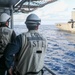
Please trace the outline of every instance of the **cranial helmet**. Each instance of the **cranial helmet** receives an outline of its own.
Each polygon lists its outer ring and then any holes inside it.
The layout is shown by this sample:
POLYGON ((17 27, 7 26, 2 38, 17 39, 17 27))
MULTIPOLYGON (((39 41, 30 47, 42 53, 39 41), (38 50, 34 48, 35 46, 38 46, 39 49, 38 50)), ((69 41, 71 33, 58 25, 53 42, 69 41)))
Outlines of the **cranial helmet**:
POLYGON ((40 25, 41 20, 38 16, 34 14, 30 14, 27 18, 25 23, 26 23, 27 26, 35 26, 40 25))
POLYGON ((0 16, 0 22, 7 22, 5 21, 9 20, 10 17, 11 16, 6 13, 2 13, 0 16))

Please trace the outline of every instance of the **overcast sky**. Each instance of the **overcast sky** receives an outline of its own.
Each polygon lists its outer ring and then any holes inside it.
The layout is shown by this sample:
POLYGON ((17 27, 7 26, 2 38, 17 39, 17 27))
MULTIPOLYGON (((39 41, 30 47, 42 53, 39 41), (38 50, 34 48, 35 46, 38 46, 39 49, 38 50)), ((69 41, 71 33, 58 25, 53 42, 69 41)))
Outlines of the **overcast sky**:
MULTIPOLYGON (((42 22, 44 22, 47 23, 45 22, 49 23, 53 23, 62 22, 66 22, 71 19, 71 12, 75 10, 72 8, 75 8, 75 0, 59 0, 53 3, 51 3, 47 5, 32 12, 30 13, 34 13, 38 15, 42 20, 42 22)), ((23 17, 21 18, 24 19, 26 18, 24 17, 28 15, 26 14, 19 14, 19 16, 17 17, 16 15, 15 18, 17 19, 19 17, 23 17)))

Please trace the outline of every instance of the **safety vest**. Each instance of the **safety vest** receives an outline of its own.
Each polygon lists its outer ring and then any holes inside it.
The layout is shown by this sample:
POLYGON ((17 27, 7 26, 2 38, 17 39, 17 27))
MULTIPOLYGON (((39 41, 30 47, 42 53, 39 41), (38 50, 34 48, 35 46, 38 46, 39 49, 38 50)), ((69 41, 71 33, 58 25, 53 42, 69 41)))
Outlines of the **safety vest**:
POLYGON ((0 27, 0 58, 2 56, 5 48, 7 44, 11 41, 11 37, 12 33, 13 30, 10 29, 6 27, 0 27))
POLYGON ((46 48, 46 39, 40 34, 36 31, 32 30, 34 31, 26 32, 28 33, 24 33, 20 36, 22 36, 22 48, 20 52, 19 51, 18 59, 16 63, 16 69, 20 74, 21 75, 41 75, 41 73, 40 72, 43 67, 44 63, 44 59, 46 48))

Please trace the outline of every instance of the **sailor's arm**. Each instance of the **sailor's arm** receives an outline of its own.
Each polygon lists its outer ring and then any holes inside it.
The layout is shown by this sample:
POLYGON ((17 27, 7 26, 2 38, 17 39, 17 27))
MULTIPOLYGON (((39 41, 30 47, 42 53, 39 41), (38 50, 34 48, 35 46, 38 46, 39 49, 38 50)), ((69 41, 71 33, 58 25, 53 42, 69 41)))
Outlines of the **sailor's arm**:
POLYGON ((15 40, 13 40, 15 41, 11 43, 7 45, 7 46, 4 53, 5 60, 5 64, 8 70, 10 67, 11 67, 14 60, 14 56, 13 55, 17 53, 18 53, 21 48, 22 41, 21 36, 17 36, 15 40))

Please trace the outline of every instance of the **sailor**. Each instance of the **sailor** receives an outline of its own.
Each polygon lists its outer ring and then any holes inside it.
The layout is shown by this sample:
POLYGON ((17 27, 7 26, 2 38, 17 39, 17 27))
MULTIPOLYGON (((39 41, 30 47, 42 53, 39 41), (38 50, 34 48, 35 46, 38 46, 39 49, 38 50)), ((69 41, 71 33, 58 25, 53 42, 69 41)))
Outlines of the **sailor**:
POLYGON ((3 54, 4 50, 8 43, 12 42, 16 37, 16 35, 14 31, 15 30, 10 29, 9 27, 9 23, 10 15, 9 15, 6 13, 2 13, 0 16, 0 75, 4 75, 5 71, 4 59, 2 59, 3 54))
POLYGON ((13 54, 17 55, 15 57, 14 71, 16 72, 13 72, 17 74, 15 75, 42 75, 42 70, 44 63, 44 58, 47 46, 47 42, 46 38, 43 37, 38 31, 39 26, 41 22, 41 19, 35 14, 30 14, 27 18, 25 22, 26 25, 28 29, 28 31, 17 36, 14 42, 8 45, 5 50, 6 52, 4 54, 6 66, 10 75, 12 75, 12 69, 11 67, 12 63, 14 60, 13 54))
POLYGON ((74 22, 75 22, 72 18, 71 20, 71 24, 72 22, 71 28, 74 28, 74 22))
POLYGON ((71 28, 74 28, 74 24, 75 22, 72 18, 68 23, 72 23, 71 28))

